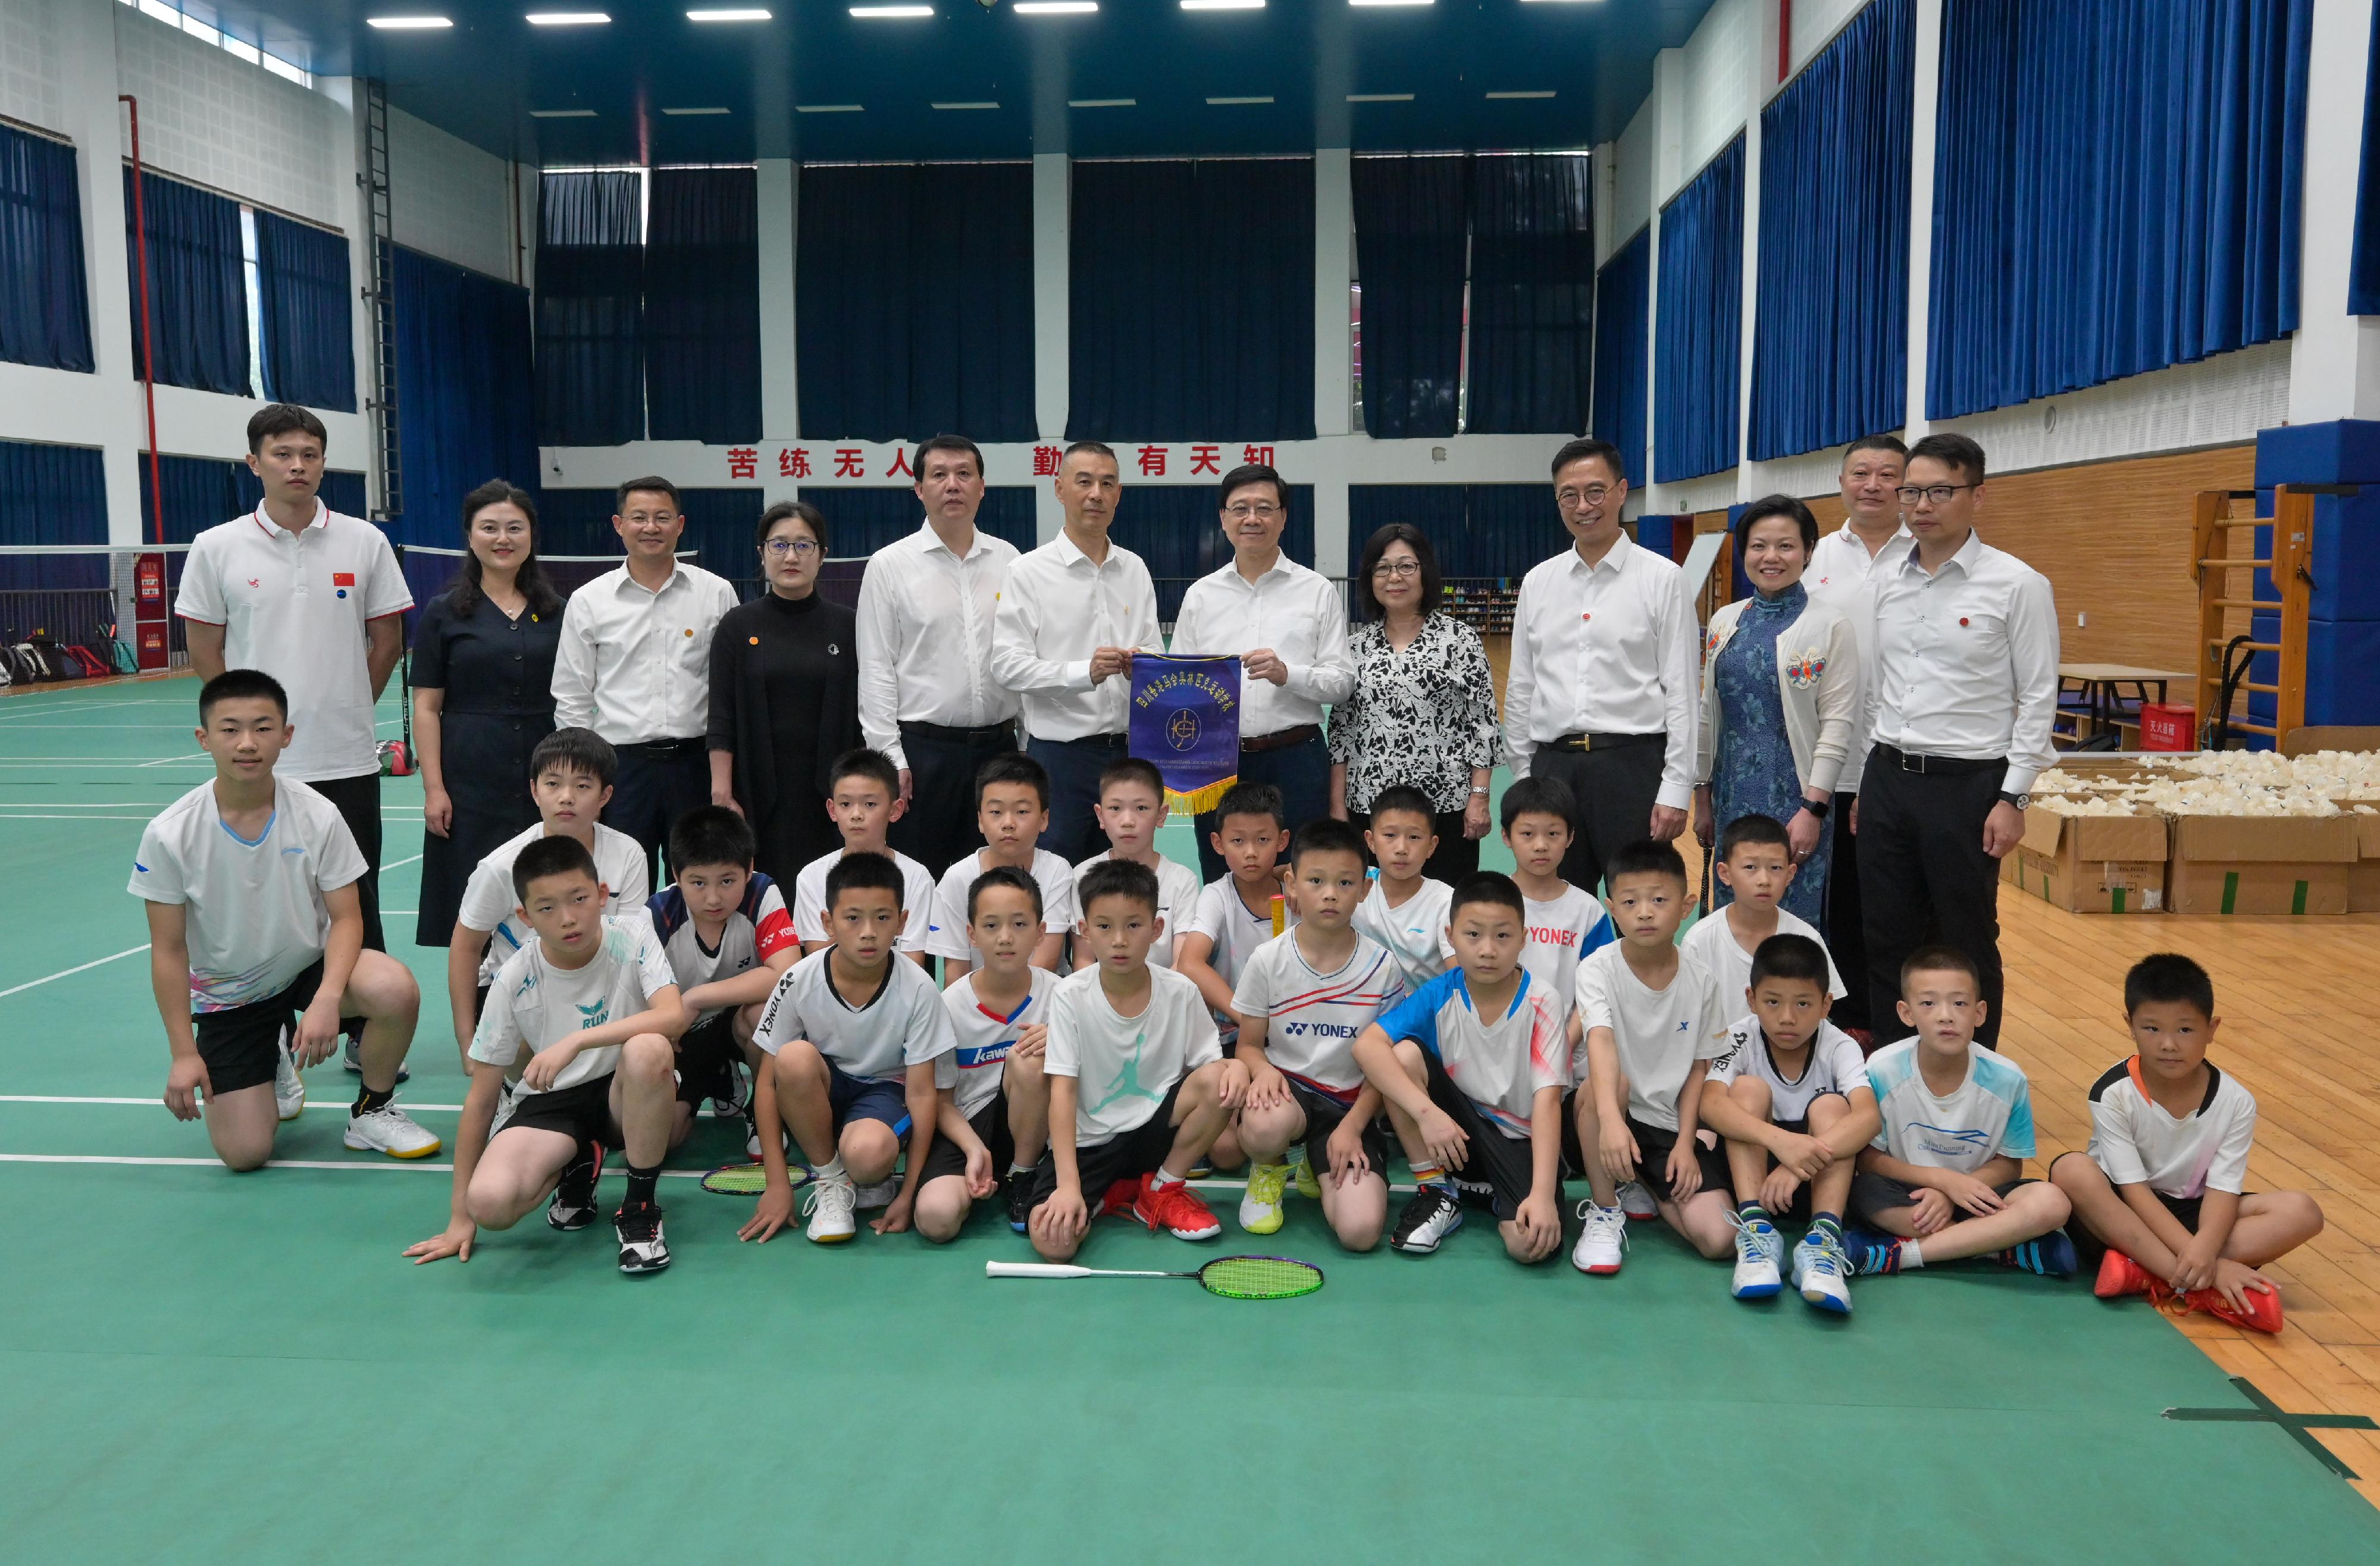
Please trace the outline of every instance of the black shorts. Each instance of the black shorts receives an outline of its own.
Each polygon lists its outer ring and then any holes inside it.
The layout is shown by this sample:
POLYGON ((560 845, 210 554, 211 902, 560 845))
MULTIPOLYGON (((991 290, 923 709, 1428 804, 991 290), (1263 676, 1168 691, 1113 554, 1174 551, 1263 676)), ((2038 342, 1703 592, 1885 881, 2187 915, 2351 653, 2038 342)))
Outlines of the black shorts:
POLYGON ((1460 1199, 1488 1208, 1500 1222, 1512 1220, 1534 1186, 1535 1173, 1531 1139, 1511 1137, 1490 1119, 1448 1077, 1438 1056, 1427 1049, 1422 1051, 1427 1073, 1427 1089, 1433 1103, 1451 1118, 1468 1138, 1465 1167, 1448 1173, 1460 1199))
POLYGON ((319 957, 274 996, 234 1008, 194 1014, 192 1021, 197 1050, 207 1070, 210 1096, 220 1095, 274 1081, 283 1035, 311 1002, 322 981, 322 962, 319 957))
POLYGON ((497 1135, 522 1127, 557 1132, 582 1142, 614 1146, 621 1140, 609 1101, 614 1074, 609 1073, 575 1085, 541 1093, 524 1093, 518 1098, 513 1113, 497 1135))
MULTIPOLYGON (((1811 1196, 1811 1182, 1804 1180, 1796 1184, 1793 1196, 1783 1210, 1772 1212, 1770 1216, 1792 1223, 1806 1224, 1815 1217, 1811 1196)), ((1772 1121, 1778 1129, 1803 1135, 1811 1135, 1807 1119, 1772 1121)), ((1777 1160, 1763 1148, 1764 1176, 1777 1167, 1777 1160)), ((1722 1137, 1719 1151, 1724 1161, 1728 1142, 1722 1137)), ((1755 1198, 1736 1193, 1738 1203, 1755 1198)), ((1727 1188, 1732 1191, 1731 1167, 1727 1188)))
MULTIPOLYGON (((1912 1206, 1921 1187, 1870 1172, 1862 1172, 1854 1176, 1849 1205, 1853 1220, 1874 1227, 1876 1215, 1912 1206)), ((2039 1183, 2031 1178, 2022 1178, 1993 1185, 1995 1193, 2004 1197, 2021 1186, 2039 1183)))
MULTIPOLYGON (((1171 1086, 1154 1113, 1142 1124, 1097 1146, 1075 1149, 1080 1189, 1090 1216, 1097 1218, 1105 1192, 1117 1181, 1134 1179, 1158 1171, 1172 1149, 1176 1135, 1174 1120, 1181 1086, 1180 1080, 1171 1086)), ((1034 1171, 1030 1207, 1037 1208, 1055 1196, 1059 1182, 1053 1151, 1046 1151, 1034 1171)))
MULTIPOLYGON (((1308 1164, 1318 1179, 1330 1167, 1328 1143, 1353 1108, 1292 1077, 1283 1078, 1305 1122, 1303 1143, 1308 1164)), ((1378 1117, 1362 1131, 1363 1148, 1372 1172, 1384 1178, 1388 1168, 1387 1145, 1378 1117)))
MULTIPOLYGON (((1677 1131, 1649 1125, 1629 1113, 1624 1121, 1638 1145, 1639 1163, 1633 1176, 1658 1199, 1667 1199, 1670 1189, 1666 1164, 1679 1139, 1677 1131)), ((1732 1183, 1723 1139, 1717 1147, 1705 1147, 1697 1135, 1694 1147, 1704 1189, 1731 1194, 1732 1183)), ((1576 1099, 1583 1086, 1565 1095, 1562 1118, 1563 1157, 1568 1169, 1583 1177, 1587 1168, 1585 1151, 1579 1144, 1576 1121, 1576 1099)))
POLYGON ((744 1058, 733 1034, 733 1009, 723 1011, 688 1030, 676 1043, 677 1101, 694 1106, 713 1099, 727 1100, 735 1097, 732 1072, 744 1058))
MULTIPOLYGON (((1008 1107, 1003 1089, 967 1120, 970 1126, 990 1153, 996 1178, 1003 1178, 1014 1161, 1014 1148, 1009 1123, 1008 1107)), ((965 1175, 965 1156, 956 1142, 938 1134, 929 1151, 923 1169, 914 1185, 919 1189, 937 1178, 965 1175)))
MULTIPOLYGON (((2078 1209, 2065 1229, 2075 1245, 2083 1275, 2094 1276, 2110 1246, 2092 1231, 2078 1209)), ((2176 1197, 2150 1187, 2160 1205, 2194 1236, 2201 1228, 2204 1196, 2176 1197)), ((2068 1157, 2088 1157, 2088 1153, 2077 1150, 2058 1155, 2047 1167, 2053 1175, 2058 1162, 2068 1157)))

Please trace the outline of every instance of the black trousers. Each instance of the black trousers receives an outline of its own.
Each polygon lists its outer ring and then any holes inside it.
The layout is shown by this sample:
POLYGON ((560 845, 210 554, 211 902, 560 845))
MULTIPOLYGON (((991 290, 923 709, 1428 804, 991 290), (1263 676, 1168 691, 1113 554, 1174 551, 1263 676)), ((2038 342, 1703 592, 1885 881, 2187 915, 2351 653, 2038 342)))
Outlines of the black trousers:
POLYGON ((1531 774, 1559 780, 1572 792, 1576 811, 1574 839, 1561 864, 1562 879, 1594 897, 1600 894, 1605 863, 1622 846, 1649 837, 1651 814, 1659 790, 1666 746, 1658 741, 1581 751, 1540 746, 1531 759, 1531 774))
MULTIPOLYGON (((364 927, 364 949, 378 952, 386 952, 380 906, 378 877, 383 851, 379 771, 351 777, 314 781, 310 784, 334 805, 354 838, 368 868, 358 887, 364 927)), ((365 1018, 342 1018, 342 1030, 349 1038, 360 1041, 365 1018)))
POLYGON ((1107 767, 1128 757, 1128 743, 1121 737, 1107 741, 1096 736, 1075 740, 1028 739, 1026 750, 1047 770, 1050 779, 1049 820, 1038 845, 1074 865, 1106 849, 1107 842, 1096 817, 1099 778, 1107 767))
POLYGON ((888 832, 888 844, 917 860, 937 879, 950 865, 982 845, 975 788, 977 771, 988 759, 1017 750, 1013 723, 980 730, 957 730, 937 725, 902 722, 899 730, 912 778, 909 807, 888 832))
POLYGON ((1988 1011, 1975 1037, 1987 1047, 1997 1047, 2005 987, 1998 941, 1998 862, 1982 848, 1985 821, 1997 802, 2003 770, 1996 765, 1968 773, 1920 773, 1906 771, 1878 752, 1869 759, 1860 795, 1859 868, 1868 966, 1870 1017, 1880 1037, 1897 1038, 1909 1032, 1898 1018, 1900 965, 1918 946, 1937 941, 1960 949, 1976 963, 1988 1011))
MULTIPOLYGON (((1328 815, 1330 762, 1327 741, 1318 734, 1305 740, 1273 750, 1241 752, 1237 776, 1242 783, 1269 784, 1279 789, 1283 798, 1287 823, 1293 832, 1304 823, 1328 815)), ((1222 858, 1211 846, 1210 838, 1220 823, 1217 812, 1199 813, 1195 822, 1202 880, 1210 883, 1229 873, 1222 858)))
POLYGON ((687 811, 710 802, 710 788, 707 744, 700 738, 618 747, 619 771, 612 798, 601 815, 602 823, 635 839, 647 854, 650 883, 656 891, 663 884, 662 855, 672 825, 687 811))
POLYGON ((1872 1023, 1866 977, 1867 963, 1857 845, 1861 839, 1851 829, 1858 796, 1837 792, 1828 819, 1832 840, 1824 937, 1839 971, 1853 976, 1856 982, 1847 981, 1848 994, 1835 1002, 1828 1018, 1841 1028, 1889 1027, 1893 1018, 1883 1024, 1872 1023))
MULTIPOLYGON (((1478 840, 1466 838, 1463 832, 1465 811, 1460 810, 1434 814, 1434 829, 1439 844, 1422 868, 1424 876, 1452 885, 1478 869, 1480 845, 1478 840)), ((1349 821, 1359 831, 1369 831, 1372 822, 1369 813, 1349 810, 1349 821)))

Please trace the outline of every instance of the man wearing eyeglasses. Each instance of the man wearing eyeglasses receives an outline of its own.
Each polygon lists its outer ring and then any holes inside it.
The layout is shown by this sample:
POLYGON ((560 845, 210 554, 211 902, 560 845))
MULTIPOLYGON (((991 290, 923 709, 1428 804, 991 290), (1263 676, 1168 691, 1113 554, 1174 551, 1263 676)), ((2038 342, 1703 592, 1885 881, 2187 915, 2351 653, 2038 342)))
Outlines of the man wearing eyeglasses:
POLYGON ((1577 816, 1561 878, 1594 896, 1609 856, 1627 844, 1648 837, 1669 842, 1683 830, 1692 798, 1699 699, 1696 623, 1677 564, 1635 544, 1621 528, 1628 489, 1619 451, 1608 443, 1587 437, 1564 444, 1551 462, 1557 504, 1573 547, 1525 575, 1516 603, 1504 710, 1505 736, 1514 776, 1544 775, 1560 780, 1573 795, 1577 816))
MULTIPOLYGON (((1292 828, 1328 814, 1330 759, 1321 726, 1324 706, 1345 699, 1354 688, 1354 670, 1348 649, 1345 607, 1339 589, 1318 573, 1284 556, 1279 544, 1288 518, 1288 487, 1270 466, 1252 464, 1234 468, 1221 482, 1220 519, 1233 562, 1190 585, 1176 619, 1170 650, 1178 655, 1237 656, 1243 664, 1240 781, 1271 784, 1281 790, 1292 828)), ((1204 880, 1212 882, 1224 874, 1225 863, 1208 842, 1216 820, 1211 812, 1197 817, 1196 831, 1204 880)))
POLYGON ((1973 530, 1985 508, 1985 453, 1968 436, 1936 433, 1912 446, 1898 497, 1914 544, 1880 561, 1875 575, 1875 667, 1869 689, 1867 732, 1873 738, 1855 817, 1868 963, 1871 1018, 1884 1029, 1897 1014, 1902 962, 1918 945, 1938 941, 1965 952, 1979 965, 1985 1012, 1974 1037, 1995 1048, 2002 1016, 2003 970, 1998 946, 1998 861, 2018 844, 2033 778, 2054 762, 2050 742, 2060 637, 2047 578, 2012 556, 1985 544, 1973 530))

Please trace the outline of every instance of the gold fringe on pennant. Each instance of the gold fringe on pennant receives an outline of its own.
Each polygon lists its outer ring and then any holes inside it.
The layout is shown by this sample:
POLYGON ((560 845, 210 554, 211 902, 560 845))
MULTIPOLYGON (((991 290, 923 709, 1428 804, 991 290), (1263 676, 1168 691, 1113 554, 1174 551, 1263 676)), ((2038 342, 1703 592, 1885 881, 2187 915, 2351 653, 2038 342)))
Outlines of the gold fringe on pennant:
POLYGON ((1180 812, 1195 816, 1214 809, 1225 795, 1239 781, 1234 773, 1195 791, 1185 792, 1178 791, 1169 786, 1166 791, 1166 801, 1170 811, 1180 812))

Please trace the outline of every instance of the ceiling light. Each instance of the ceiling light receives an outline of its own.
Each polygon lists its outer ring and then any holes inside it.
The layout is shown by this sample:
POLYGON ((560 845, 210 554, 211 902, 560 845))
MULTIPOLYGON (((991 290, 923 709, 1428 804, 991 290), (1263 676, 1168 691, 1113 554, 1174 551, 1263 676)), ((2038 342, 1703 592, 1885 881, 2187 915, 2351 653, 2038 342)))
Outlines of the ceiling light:
POLYGON ((995 101, 972 101, 968 102, 932 102, 929 105, 932 109, 941 111, 963 111, 997 110, 1001 105, 995 101))
POLYGON ((1261 9, 1265 7, 1266 0, 1179 0, 1181 9, 1187 11, 1261 9))
POLYGON ((699 23, 721 23, 767 21, 771 19, 771 11, 759 8, 714 8, 689 10, 686 14, 688 20, 699 23))
POLYGON ((661 112, 667 116, 698 116, 728 115, 732 111, 726 107, 705 106, 701 107, 664 107, 661 112))
POLYGON ((531 26, 556 27, 608 24, 612 19, 608 14, 600 12, 549 12, 528 14, 525 18, 531 26))
POLYGON ((448 29, 454 26, 450 18, 441 16, 415 16, 406 17, 370 18, 367 24, 373 28, 381 30, 432 30, 448 29))
POLYGON ((1096 13, 1099 9, 1097 0, 1019 0, 1012 8, 1018 15, 1065 15, 1096 13))
POLYGON ((848 113, 863 112, 864 105, 856 103, 840 103, 836 104, 795 104, 795 112, 805 114, 848 113))
MULTIPOLYGON (((1415 96, 1412 92, 1397 93, 1347 93, 1345 101, 1351 103, 1392 103, 1412 102, 1415 96)), ((1361 3, 1378 3, 1378 0, 1351 0, 1351 4, 1361 3)))
POLYGON ((1130 98, 1114 98, 1111 99, 1098 99, 1068 100, 1069 108, 1087 109, 1136 106, 1136 100, 1130 98))
POLYGON ((1552 91, 1502 91, 1486 92, 1485 97, 1488 100, 1501 101, 1519 100, 1551 100, 1558 94, 1552 91))
POLYGON ((1205 99, 1207 104, 1216 106, 1272 104, 1276 100, 1270 95, 1257 96, 1209 96, 1205 99))
POLYGON ((861 19, 886 19, 929 18, 935 15, 934 7, 927 5, 870 5, 849 6, 849 16, 861 19))
MULTIPOLYGON (((1556 3, 1579 3, 1579 0, 1556 0, 1556 3)), ((1524 3, 1530 3, 1530 0, 1524 0, 1524 3)), ((1592 3, 1592 0, 1588 0, 1588 3, 1592 3)))
POLYGON ((571 118, 597 118, 596 112, 590 109, 565 109, 560 110, 528 110, 530 117, 553 119, 571 118))
POLYGON ((1348 4, 1353 6, 1427 6, 1434 4, 1436 0, 1348 0, 1348 4))

